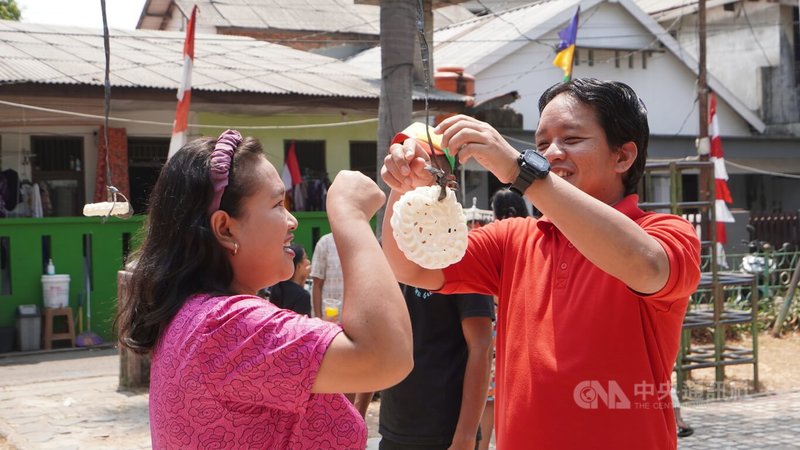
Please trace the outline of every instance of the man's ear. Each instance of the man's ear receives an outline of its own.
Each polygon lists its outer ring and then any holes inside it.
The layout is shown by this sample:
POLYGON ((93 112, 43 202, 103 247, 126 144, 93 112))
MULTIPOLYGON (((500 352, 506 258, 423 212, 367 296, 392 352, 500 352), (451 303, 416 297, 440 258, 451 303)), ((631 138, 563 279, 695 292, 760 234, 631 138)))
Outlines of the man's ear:
POLYGON ((211 215, 210 220, 211 230, 219 244, 224 248, 234 252, 236 247, 234 234, 232 230, 235 225, 235 221, 226 211, 218 210, 211 215))
POLYGON ((636 144, 632 141, 628 141, 620 147, 616 154, 616 164, 615 168, 618 173, 625 173, 634 163, 638 155, 638 149, 636 144))

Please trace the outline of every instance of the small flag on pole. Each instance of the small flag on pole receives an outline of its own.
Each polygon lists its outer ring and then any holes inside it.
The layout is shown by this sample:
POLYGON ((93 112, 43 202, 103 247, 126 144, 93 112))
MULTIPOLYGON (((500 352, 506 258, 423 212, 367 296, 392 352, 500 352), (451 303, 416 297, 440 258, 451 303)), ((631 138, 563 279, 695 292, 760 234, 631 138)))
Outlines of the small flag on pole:
POLYGON ((287 192, 291 190, 295 185, 303 183, 302 177, 295 151, 295 143, 293 140, 289 148, 284 164, 282 175, 282 179, 284 183, 287 192))
POLYGON ((178 102, 171 140, 168 154, 168 158, 174 155, 186 142, 186 134, 188 126, 188 116, 190 111, 191 93, 191 75, 194 56, 194 41, 197 6, 194 6, 187 26, 186 35, 183 52, 183 66, 181 80, 177 94, 178 102))
POLYGON ((570 81, 572 77, 572 73, 577 35, 579 18, 580 5, 575 14, 567 27, 560 31, 558 35, 561 40, 557 48, 558 53, 553 61, 553 65, 560 68, 564 71, 564 76, 563 81, 566 82, 570 81))
POLYGON ((715 192, 715 210, 717 226, 717 242, 723 244, 727 242, 727 236, 725 223, 733 223, 735 220, 727 205, 733 202, 731 194, 727 184, 728 176, 724 160, 718 121, 716 113, 717 104, 715 93, 710 92, 708 96, 709 102, 709 112, 710 152, 710 159, 714 164, 715 192))

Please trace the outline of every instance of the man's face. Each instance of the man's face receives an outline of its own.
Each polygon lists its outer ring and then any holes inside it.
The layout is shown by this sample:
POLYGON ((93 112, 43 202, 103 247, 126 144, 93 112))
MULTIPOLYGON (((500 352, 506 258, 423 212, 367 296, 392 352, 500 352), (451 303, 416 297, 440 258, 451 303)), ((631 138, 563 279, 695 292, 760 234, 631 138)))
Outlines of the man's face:
POLYGON ((537 150, 547 158, 551 165, 551 172, 559 176, 588 194, 608 204, 614 204, 624 196, 622 176, 629 165, 623 167, 619 162, 620 152, 609 146, 605 131, 601 127, 593 108, 568 94, 563 93, 558 95, 543 108, 535 139, 537 150))

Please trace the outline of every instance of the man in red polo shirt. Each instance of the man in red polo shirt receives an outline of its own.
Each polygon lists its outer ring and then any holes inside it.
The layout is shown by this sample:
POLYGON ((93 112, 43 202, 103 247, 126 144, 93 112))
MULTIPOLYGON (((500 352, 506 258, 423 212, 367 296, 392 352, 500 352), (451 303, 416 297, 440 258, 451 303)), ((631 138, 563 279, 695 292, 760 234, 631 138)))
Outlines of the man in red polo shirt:
POLYGON ((435 131, 443 136, 442 145, 457 154, 462 164, 472 158, 524 195, 543 213, 542 219, 520 218, 499 221, 470 232, 467 253, 461 261, 443 270, 427 270, 406 259, 393 238, 390 222, 394 203, 403 192, 434 182, 424 167, 428 155, 413 139, 391 146, 382 171, 383 180, 392 188, 383 225, 383 248, 399 281, 444 293, 477 292, 499 296, 497 333, 496 400, 497 446, 504 450, 537 448, 612 449, 627 448, 676 449, 676 429, 670 397, 670 375, 678 350, 681 325, 690 296, 699 281, 699 241, 692 226, 678 216, 642 212, 637 205, 636 187, 644 170, 649 133, 645 107, 632 89, 623 83, 577 79, 548 88, 539 100, 540 120, 536 133, 536 148, 520 154, 489 125, 464 115, 445 119, 435 131))

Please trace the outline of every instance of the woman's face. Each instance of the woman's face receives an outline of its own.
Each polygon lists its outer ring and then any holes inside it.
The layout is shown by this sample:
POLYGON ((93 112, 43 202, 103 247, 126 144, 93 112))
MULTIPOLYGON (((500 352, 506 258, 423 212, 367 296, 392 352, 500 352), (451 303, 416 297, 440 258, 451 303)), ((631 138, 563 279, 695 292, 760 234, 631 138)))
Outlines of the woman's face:
POLYGON ((293 253, 288 247, 294 238, 293 232, 297 226, 297 221, 284 207, 285 187, 275 168, 265 158, 261 158, 253 170, 258 186, 254 194, 243 200, 242 215, 231 220, 231 231, 233 238, 240 245, 236 255, 231 255, 230 260, 234 275, 231 287, 236 293, 255 293, 259 289, 290 278, 294 272, 293 253))

